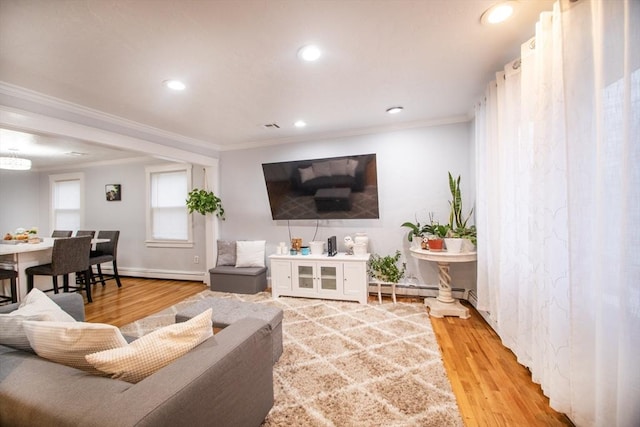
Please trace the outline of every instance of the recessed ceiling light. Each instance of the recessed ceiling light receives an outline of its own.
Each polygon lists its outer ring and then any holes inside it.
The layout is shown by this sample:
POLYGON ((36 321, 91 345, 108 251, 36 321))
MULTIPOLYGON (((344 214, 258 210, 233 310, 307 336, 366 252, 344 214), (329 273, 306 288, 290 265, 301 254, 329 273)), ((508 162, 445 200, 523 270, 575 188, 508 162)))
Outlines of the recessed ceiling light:
POLYGON ((306 122, 302 120, 299 120, 294 123, 294 125, 295 127, 300 128, 306 127, 307 123, 306 122))
POLYGON ((318 46, 312 45, 308 45, 299 49, 298 53, 298 57, 303 60, 309 62, 316 61, 320 57, 322 53, 318 46))
POLYGON ((403 111, 403 107, 399 106, 395 106, 397 107, 392 107, 387 109, 386 112, 389 114, 395 114, 399 113, 403 111))
POLYGON ((486 24, 495 24, 500 23, 508 19, 513 14, 514 10, 515 2, 513 1, 506 1, 499 3, 495 4, 484 12, 481 17, 481 23, 486 24))
POLYGON ((178 80, 165 80, 163 83, 167 88, 178 91, 184 90, 187 86, 182 82, 178 80))

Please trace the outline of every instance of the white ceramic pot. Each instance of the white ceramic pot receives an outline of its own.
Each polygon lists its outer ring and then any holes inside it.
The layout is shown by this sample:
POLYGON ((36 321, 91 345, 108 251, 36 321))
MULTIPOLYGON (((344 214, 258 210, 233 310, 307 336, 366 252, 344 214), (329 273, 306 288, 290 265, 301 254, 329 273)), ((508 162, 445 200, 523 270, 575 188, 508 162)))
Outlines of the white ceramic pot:
POLYGON ((367 247, 366 243, 358 242, 360 243, 355 243, 353 247, 353 251, 354 255, 366 255, 367 253, 367 247))
POLYGON ((471 242, 471 240, 465 238, 464 240, 463 238, 462 251, 462 252, 466 253, 473 252, 476 250, 476 246, 471 242))
POLYGON ((452 253, 460 253, 462 250, 463 240, 465 240, 466 239, 458 238, 446 238, 444 239, 447 252, 452 253))

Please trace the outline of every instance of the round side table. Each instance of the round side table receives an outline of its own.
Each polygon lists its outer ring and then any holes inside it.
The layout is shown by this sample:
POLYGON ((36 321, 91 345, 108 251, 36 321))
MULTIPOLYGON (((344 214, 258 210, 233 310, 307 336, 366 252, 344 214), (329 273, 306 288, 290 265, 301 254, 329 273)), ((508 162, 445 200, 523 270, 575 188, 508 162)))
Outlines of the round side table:
POLYGON ((459 300, 453 298, 451 290, 451 277, 449 273, 449 268, 451 263, 476 261, 477 257, 477 252, 457 253, 440 252, 411 248, 410 250, 413 257, 420 259, 437 263, 439 270, 439 290, 437 298, 425 298, 424 304, 430 309, 429 314, 434 317, 439 318, 446 316, 456 316, 465 319, 470 317, 468 309, 461 304, 459 300))

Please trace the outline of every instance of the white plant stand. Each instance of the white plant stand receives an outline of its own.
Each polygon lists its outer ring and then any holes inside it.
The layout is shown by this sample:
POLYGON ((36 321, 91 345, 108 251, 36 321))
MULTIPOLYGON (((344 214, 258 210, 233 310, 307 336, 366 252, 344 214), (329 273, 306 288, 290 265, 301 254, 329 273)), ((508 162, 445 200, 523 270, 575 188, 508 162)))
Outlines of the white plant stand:
POLYGON ((466 319, 470 317, 468 309, 461 304, 459 300, 453 298, 451 290, 451 277, 449 273, 449 268, 451 263, 477 261, 477 252, 459 253, 451 253, 444 251, 440 252, 411 248, 410 250, 413 257, 420 259, 437 263, 439 270, 439 290, 437 298, 425 298, 424 304, 429 308, 429 315, 440 319, 445 316, 454 316, 466 319))

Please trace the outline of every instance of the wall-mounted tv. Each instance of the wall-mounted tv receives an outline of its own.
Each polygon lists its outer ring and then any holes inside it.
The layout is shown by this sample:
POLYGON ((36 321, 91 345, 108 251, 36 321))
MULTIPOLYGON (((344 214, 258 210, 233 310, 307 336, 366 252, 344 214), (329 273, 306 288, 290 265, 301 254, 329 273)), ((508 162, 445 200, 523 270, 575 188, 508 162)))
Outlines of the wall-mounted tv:
POLYGON ((316 219, 379 219, 376 154, 359 155, 270 163, 266 163, 262 165, 273 220, 316 219))

